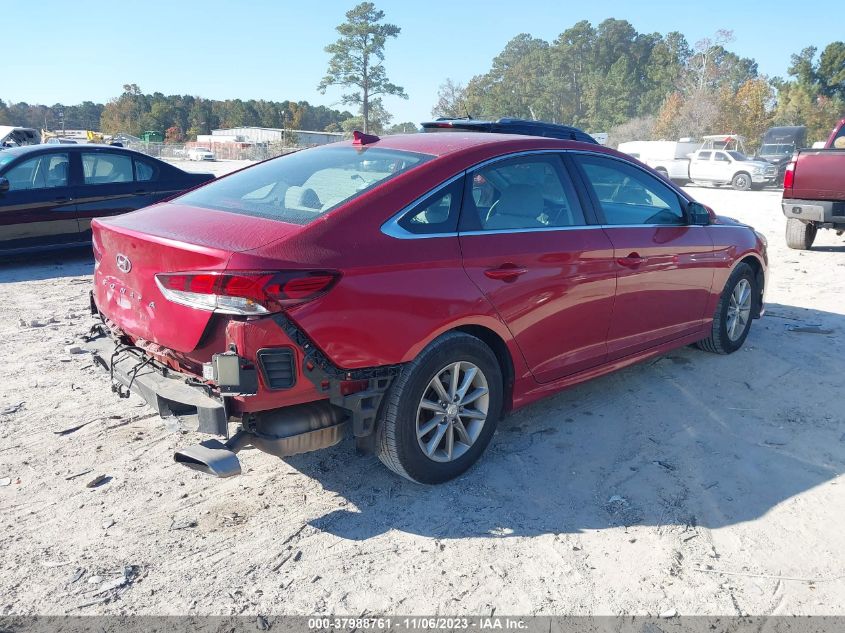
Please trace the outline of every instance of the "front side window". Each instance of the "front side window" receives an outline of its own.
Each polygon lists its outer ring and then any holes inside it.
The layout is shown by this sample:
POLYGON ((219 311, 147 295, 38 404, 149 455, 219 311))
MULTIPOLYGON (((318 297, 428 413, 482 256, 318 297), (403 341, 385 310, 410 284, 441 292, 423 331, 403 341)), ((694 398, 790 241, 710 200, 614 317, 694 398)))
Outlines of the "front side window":
POLYGON ((66 187, 68 183, 69 157, 65 152, 60 154, 45 154, 25 161, 11 168, 5 175, 10 184, 10 191, 20 190, 41 189, 61 187, 66 187))
POLYGON ((466 230, 502 230, 558 228, 584 225, 586 222, 569 178, 564 175, 561 159, 553 154, 523 157, 495 163, 471 173, 464 198, 462 227, 466 230))
POLYGON ((100 184, 123 183, 133 181, 133 169, 131 156, 121 154, 102 152, 83 153, 82 158, 84 184, 100 184))
POLYGON ((682 225, 686 223, 678 194, 658 179, 643 171, 622 161, 598 156, 578 156, 576 159, 584 171, 604 214, 605 223, 611 225, 682 225))
POLYGON ((714 156, 714 160, 721 162, 730 162, 730 159, 726 153, 722 152, 716 152, 714 156))
POLYGON ((180 203, 304 225, 342 204, 350 201, 376 186, 431 159, 429 155, 375 147, 325 146, 289 154, 254 166, 206 185, 179 198, 180 203))

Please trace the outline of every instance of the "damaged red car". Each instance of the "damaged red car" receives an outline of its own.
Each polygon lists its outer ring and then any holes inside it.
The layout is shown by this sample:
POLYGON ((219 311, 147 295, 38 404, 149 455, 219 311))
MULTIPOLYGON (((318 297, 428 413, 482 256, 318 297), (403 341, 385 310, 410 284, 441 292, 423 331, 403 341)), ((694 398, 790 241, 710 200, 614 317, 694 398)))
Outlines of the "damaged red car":
POLYGON ((504 414, 575 384, 694 342, 706 351, 728 354, 742 347, 753 319, 762 316, 767 267, 765 240, 751 228, 715 214, 645 166, 573 129, 569 139, 511 134, 501 125, 496 133, 457 129, 450 133, 378 137, 356 134, 355 140, 297 152, 250 167, 171 200, 128 214, 92 222, 96 265, 91 309, 100 321, 90 343, 120 395, 137 392, 164 417, 179 419, 184 427, 220 436, 176 452, 175 461, 221 477, 241 473, 237 452, 249 445, 280 457, 327 447, 351 436, 395 472, 416 482, 440 483, 461 474, 483 454, 504 414))

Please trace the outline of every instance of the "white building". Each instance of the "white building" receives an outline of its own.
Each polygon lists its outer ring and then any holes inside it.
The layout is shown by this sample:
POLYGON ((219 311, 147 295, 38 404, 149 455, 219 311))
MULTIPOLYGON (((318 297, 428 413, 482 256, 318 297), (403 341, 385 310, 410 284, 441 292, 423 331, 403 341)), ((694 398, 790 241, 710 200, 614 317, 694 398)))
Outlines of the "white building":
POLYGON ((204 142, 208 143, 223 142, 258 143, 279 142, 283 143, 290 139, 296 139, 297 145, 306 146, 323 145, 343 140, 343 133, 303 130, 294 130, 274 128, 246 127, 235 128, 212 130, 212 134, 198 136, 198 142, 204 142))

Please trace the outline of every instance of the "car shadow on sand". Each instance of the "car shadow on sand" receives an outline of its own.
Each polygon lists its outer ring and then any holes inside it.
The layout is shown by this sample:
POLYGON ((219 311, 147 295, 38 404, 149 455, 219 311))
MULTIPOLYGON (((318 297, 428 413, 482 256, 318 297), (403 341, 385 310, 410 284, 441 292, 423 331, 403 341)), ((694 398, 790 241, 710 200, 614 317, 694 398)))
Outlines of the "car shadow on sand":
POLYGON ((416 485, 388 472, 373 455, 355 456, 349 440, 329 450, 287 458, 288 463, 346 499, 349 504, 310 522, 315 527, 346 539, 363 540, 392 529, 438 538, 522 536, 636 525, 699 525, 715 528, 755 519, 783 502, 845 473, 845 424, 836 398, 820 398, 817 394, 838 393, 845 370, 845 315, 770 303, 767 317, 756 322, 743 349, 730 356, 717 356, 689 347, 581 385, 505 417, 480 463, 456 480, 440 486, 416 485))
POLYGON ((0 256, 0 284, 14 282, 42 280, 89 275, 93 274, 93 258, 90 246, 76 249, 34 255, 0 256))

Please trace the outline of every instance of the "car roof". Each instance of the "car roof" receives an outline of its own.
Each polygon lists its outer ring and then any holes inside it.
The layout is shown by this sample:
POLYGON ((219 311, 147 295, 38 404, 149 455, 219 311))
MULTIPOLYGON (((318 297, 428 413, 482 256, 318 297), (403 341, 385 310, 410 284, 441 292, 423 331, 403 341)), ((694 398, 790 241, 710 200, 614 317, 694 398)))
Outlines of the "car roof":
MULTIPOLYGON (((524 135, 480 132, 463 132, 452 131, 439 133, 421 133, 384 136, 373 142, 364 144, 363 147, 376 147, 421 153, 439 157, 468 150, 486 148, 493 151, 496 146, 501 146, 503 150, 512 151, 539 149, 588 149, 595 151, 599 146, 593 143, 524 135)), ((338 145, 360 147, 352 141, 340 141, 338 145)))
POLYGON ((89 143, 73 143, 69 144, 61 143, 44 143, 3 149, 1 155, 14 155, 19 156, 44 152, 63 151, 61 152, 76 151, 113 151, 129 153, 139 155, 140 153, 130 149, 118 146, 89 143))

